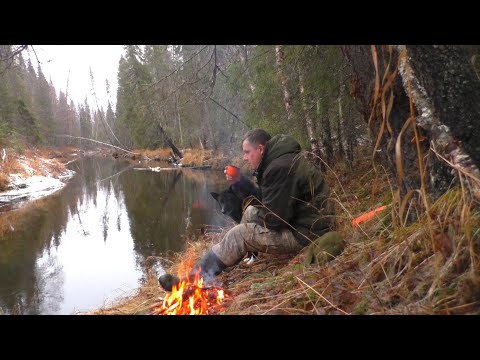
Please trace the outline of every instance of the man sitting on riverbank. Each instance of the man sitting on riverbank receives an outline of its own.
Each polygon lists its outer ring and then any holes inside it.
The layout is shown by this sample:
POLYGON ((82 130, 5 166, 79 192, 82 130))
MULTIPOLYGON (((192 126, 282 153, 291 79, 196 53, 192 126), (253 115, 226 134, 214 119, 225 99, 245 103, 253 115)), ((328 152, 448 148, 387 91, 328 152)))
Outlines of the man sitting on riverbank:
MULTIPOLYGON (((271 137, 264 129, 253 129, 246 133, 242 142, 243 158, 255 170, 254 175, 257 179, 259 204, 247 207, 242 218, 242 222, 228 231, 220 242, 212 247, 201 259, 191 272, 192 276, 199 268, 206 283, 225 269, 238 263, 249 251, 280 255, 287 254, 294 256, 316 239, 334 228, 334 206, 329 200, 330 192, 319 169, 300 154, 301 148, 298 142, 290 135, 278 135, 271 137)), ((176 276, 165 274, 158 279, 160 284, 166 291, 171 291, 173 285, 177 285, 181 281, 176 276)), ((227 180, 232 181, 231 177, 227 175, 227 180)))

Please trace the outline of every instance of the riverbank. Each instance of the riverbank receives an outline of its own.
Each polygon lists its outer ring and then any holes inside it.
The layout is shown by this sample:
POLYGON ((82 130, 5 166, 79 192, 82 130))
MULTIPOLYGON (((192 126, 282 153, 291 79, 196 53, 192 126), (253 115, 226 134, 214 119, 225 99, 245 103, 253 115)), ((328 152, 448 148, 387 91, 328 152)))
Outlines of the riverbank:
MULTIPOLYGON (((67 165, 82 156, 111 156, 115 158, 121 158, 134 163, 138 166, 153 169, 157 168, 159 162, 173 162, 169 149, 145 150, 139 150, 128 152, 123 152, 107 147, 98 148, 86 151, 78 148, 68 147, 64 148, 31 148, 20 153, 12 149, 3 149, 0 161, 0 211, 11 210, 17 205, 26 201, 35 200, 52 194, 62 188, 65 184, 75 173, 67 169, 67 165)), ((228 164, 241 165, 239 157, 231 159, 211 150, 199 150, 185 149, 183 158, 174 165, 181 167, 206 167, 216 170, 222 169, 228 164)))
MULTIPOLYGON (((306 264, 304 252, 292 258, 278 258, 262 255, 251 265, 242 262, 218 276, 218 285, 227 295, 220 305, 209 309, 209 314, 252 314, 256 315, 285 314, 480 314, 480 283, 478 255, 480 251, 480 213, 476 205, 467 201, 468 197, 463 188, 454 187, 431 205, 429 214, 419 214, 419 220, 409 225, 398 222, 398 207, 393 205, 395 196, 390 188, 391 180, 385 172, 375 172, 371 165, 371 149, 365 149, 365 154, 358 154, 352 167, 340 162, 326 172, 326 180, 331 188, 337 211, 337 229, 348 243, 343 253, 327 264, 306 264), (352 220, 385 204, 387 209, 357 227, 352 220)), ((214 244, 219 242, 228 229, 218 232, 199 231, 184 234, 188 242, 187 252, 163 257, 148 257, 144 262, 146 277, 140 288, 100 308, 92 310, 88 314, 158 314, 167 293, 158 286, 159 267, 174 274, 188 258, 193 264, 214 244)), ((15 164, 13 154, 7 151, 8 159, 1 163, 2 175, 22 173, 27 179, 36 176, 60 176, 69 162, 85 155, 114 156, 110 148, 86 153, 77 149, 45 150, 22 153, 15 164)), ((214 153, 192 151, 190 161, 185 150, 185 164, 221 169, 227 163, 240 164, 241 159, 227 159, 214 153)), ((162 150, 166 154, 140 153, 133 158, 124 157, 140 167, 156 167, 160 157, 168 155, 168 150, 162 150)), ((15 231, 9 222, 16 215, 12 213, 3 215, 0 224, 0 231, 15 231)))
POLYGON ((61 189, 72 176, 74 176, 75 172, 67 169, 66 165, 80 156, 80 150, 73 148, 62 149, 61 152, 50 149, 40 149, 35 148, 24 151, 20 154, 10 149, 3 149, 3 154, 0 164, 0 211, 10 210, 27 201, 36 200, 52 194, 61 189))
POLYGON ((241 158, 229 159, 218 153, 210 150, 201 150, 183 149, 184 157, 176 164, 165 165, 166 162, 172 162, 169 157, 170 149, 142 150, 134 150, 130 152, 121 152, 109 147, 101 147, 85 150, 74 147, 52 148, 39 148, 31 147, 26 150, 20 151, 9 148, 0 148, 0 215, 0 240, 5 237, 1 235, 11 231, 16 227, 15 223, 22 215, 14 210, 18 209, 26 205, 33 206, 40 200, 62 189, 75 173, 67 168, 69 164, 84 156, 105 157, 112 157, 116 159, 122 159, 134 164, 136 168, 157 169, 161 163, 163 167, 167 166, 189 167, 205 167, 220 170, 228 163, 240 164, 241 158))
MULTIPOLYGON (((227 295, 220 305, 209 308, 209 314, 248 315, 387 314, 480 314, 480 283, 478 255, 480 251, 480 212, 476 205, 466 201, 465 189, 454 187, 430 206, 430 214, 419 214, 419 220, 408 225, 397 221, 398 209, 392 205, 395 196, 391 190, 391 180, 385 172, 376 172, 371 168, 370 149, 365 149, 365 156, 359 155, 351 168, 344 163, 338 163, 328 171, 326 177, 336 204, 337 216, 337 228, 347 243, 343 253, 327 264, 306 264, 304 251, 292 258, 278 258, 262 255, 250 266, 242 262, 217 277, 219 287, 227 295), (352 220, 385 204, 387 209, 357 226, 352 220)), ((169 258, 150 257, 145 262, 146 279, 143 285, 131 294, 121 297, 99 309, 93 310, 88 314, 109 314, 146 315, 165 313, 162 309, 164 299, 171 294, 160 289, 155 263, 160 262, 169 273, 175 274, 189 258, 193 264, 214 244, 219 242, 228 229, 221 233, 208 233, 191 235, 186 252, 169 258)))

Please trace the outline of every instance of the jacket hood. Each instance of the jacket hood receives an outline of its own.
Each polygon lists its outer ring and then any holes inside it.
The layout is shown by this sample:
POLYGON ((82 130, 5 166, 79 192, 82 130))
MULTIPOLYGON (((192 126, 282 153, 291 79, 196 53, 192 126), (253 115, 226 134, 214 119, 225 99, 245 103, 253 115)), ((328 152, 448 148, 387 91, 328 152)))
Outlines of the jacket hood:
POLYGON ((278 158, 283 155, 290 153, 297 153, 301 151, 301 146, 292 136, 288 135, 281 134, 273 137, 266 143, 266 149, 264 157, 258 168, 258 173, 263 173, 263 171, 270 162, 278 158))

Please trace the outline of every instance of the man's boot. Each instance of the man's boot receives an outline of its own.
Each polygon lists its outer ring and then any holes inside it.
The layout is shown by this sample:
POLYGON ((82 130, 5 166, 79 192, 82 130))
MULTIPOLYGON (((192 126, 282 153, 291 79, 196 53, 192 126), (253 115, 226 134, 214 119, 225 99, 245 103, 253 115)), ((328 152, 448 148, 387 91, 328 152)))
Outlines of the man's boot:
MULTIPOLYGON (((215 254, 212 250, 209 250, 201 259, 197 265, 192 269, 188 277, 189 282, 194 281, 195 273, 201 267, 200 277, 204 277, 203 278, 205 282, 212 280, 215 276, 221 273, 226 267, 226 266, 215 254)), ((178 287, 180 280, 177 276, 167 273, 159 277, 159 283, 165 291, 171 291, 174 284, 178 287)))

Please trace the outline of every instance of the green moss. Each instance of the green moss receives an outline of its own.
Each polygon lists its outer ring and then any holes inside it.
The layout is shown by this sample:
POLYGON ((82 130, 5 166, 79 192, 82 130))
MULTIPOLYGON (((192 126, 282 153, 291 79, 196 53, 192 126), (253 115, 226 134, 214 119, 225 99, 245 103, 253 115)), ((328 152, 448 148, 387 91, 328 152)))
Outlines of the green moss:
POLYGON ((357 315, 364 315, 368 313, 369 305, 370 307, 370 302, 366 299, 364 298, 356 305, 352 311, 352 314, 357 315))
POLYGON ((262 286, 262 284, 260 283, 253 283, 252 285, 251 283, 250 289, 253 291, 259 290, 262 286))

